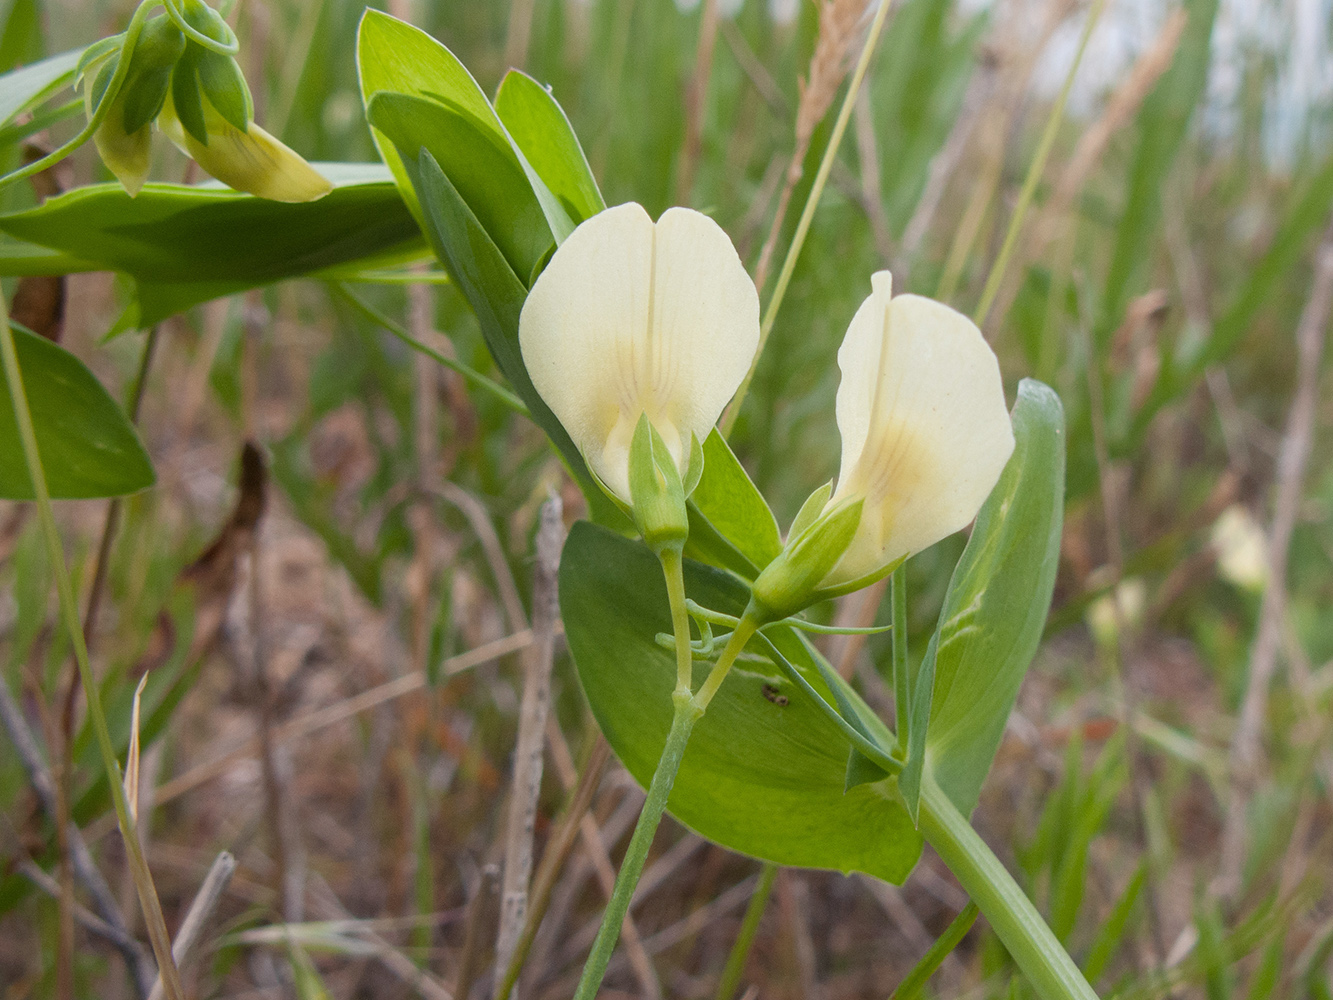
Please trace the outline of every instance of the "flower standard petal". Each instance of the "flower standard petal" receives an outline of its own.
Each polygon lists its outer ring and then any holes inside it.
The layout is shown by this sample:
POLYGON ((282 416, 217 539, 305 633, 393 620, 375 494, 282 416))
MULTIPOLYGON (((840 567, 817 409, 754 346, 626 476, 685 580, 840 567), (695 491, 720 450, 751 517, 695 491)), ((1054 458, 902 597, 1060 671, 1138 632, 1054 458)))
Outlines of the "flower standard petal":
POLYGON ((640 205, 629 203, 602 212, 578 226, 555 253, 527 296, 520 318, 520 345, 524 361, 535 388, 577 445, 593 471, 614 495, 629 504, 628 455, 638 414, 630 421, 625 415, 638 397, 636 344, 646 338, 652 268, 653 222, 640 205))
POLYGON ((652 315, 653 371, 658 380, 653 401, 659 412, 649 418, 674 427, 680 436, 678 463, 687 460, 691 434, 704 440, 750 368, 759 341, 759 305, 757 291, 726 233, 709 216, 684 208, 671 208, 661 216, 656 227, 654 294, 652 315))
POLYGON ((709 218, 687 209, 670 209, 655 225, 640 205, 629 203, 605 211, 582 223, 560 247, 529 293, 520 320, 520 347, 534 386, 581 450, 594 473, 614 495, 629 504, 629 451, 639 418, 646 413, 682 474, 690 456, 692 437, 704 438, 746 372, 758 341, 758 296, 726 234, 709 218))
POLYGON ((892 298, 887 273, 874 277, 874 291, 854 317, 838 356, 843 379, 838 391, 837 418, 843 441, 843 457, 834 501, 851 496, 865 497, 861 524, 845 555, 825 582, 832 586, 860 579, 910 553, 920 551, 970 522, 995 484, 1015 445, 997 359, 974 323, 942 303, 911 294, 892 298))

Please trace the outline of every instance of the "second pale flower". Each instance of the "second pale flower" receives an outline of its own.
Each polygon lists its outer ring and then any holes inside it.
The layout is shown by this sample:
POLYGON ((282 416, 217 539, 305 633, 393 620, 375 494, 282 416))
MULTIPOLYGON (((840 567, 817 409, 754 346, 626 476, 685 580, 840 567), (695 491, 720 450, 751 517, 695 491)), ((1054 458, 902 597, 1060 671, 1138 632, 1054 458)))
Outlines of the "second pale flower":
POLYGON ((854 316, 838 355, 842 378, 837 397, 837 420, 842 439, 841 468, 830 506, 858 497, 864 501, 860 522, 853 540, 823 585, 837 587, 870 577, 903 557, 922 550, 970 523, 995 485, 1015 446, 997 359, 977 327, 962 314, 938 302, 915 295, 891 296, 891 276, 886 270, 872 276, 873 292, 854 316))

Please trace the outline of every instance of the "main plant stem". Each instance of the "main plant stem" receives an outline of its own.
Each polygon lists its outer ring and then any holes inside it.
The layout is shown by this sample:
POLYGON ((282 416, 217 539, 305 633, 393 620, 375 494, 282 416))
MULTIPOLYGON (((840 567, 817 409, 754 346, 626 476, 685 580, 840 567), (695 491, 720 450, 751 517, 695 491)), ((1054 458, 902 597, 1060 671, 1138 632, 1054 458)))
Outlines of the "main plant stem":
POLYGON ((691 693, 693 663, 680 553, 667 550, 660 554, 672 613, 677 659, 677 684, 672 696, 674 709, 671 727, 597 934, 573 1000, 594 1000, 601 984, 670 795, 692 730, 758 624, 743 617, 697 695, 691 693))
POLYGON ((1098 996, 1018 884, 928 773, 923 778, 920 801, 920 827, 923 834, 981 910, 1012 957, 1043 1000, 1096 1000, 1098 996))

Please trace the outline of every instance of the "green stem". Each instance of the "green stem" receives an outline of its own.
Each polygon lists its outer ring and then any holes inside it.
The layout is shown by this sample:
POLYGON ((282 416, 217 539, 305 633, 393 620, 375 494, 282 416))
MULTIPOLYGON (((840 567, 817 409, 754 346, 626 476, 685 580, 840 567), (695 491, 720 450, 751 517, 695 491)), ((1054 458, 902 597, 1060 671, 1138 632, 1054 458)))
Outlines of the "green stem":
POLYGON ((153 5, 160 2, 175 25, 190 41, 212 52, 227 56, 235 56, 239 51, 239 42, 234 32, 225 22, 221 22, 228 36, 228 41, 218 41, 194 28, 185 18, 183 12, 176 4, 176 0, 156 0, 153 5))
POLYGON ((668 547, 659 554, 667 588, 673 627, 677 660, 677 693, 684 692, 687 698, 692 691, 693 659, 690 638, 690 628, 683 577, 683 557, 680 551, 668 547))
POLYGON ((928 774, 923 778, 920 802, 920 828, 925 837, 973 899, 1042 1000, 1097 1000, 1097 995, 1025 894, 988 846, 928 774))
POLYGON ((731 1000, 740 982, 761 919, 769 898, 779 867, 771 862, 765 862, 760 875, 760 880, 749 902, 741 927, 720 978, 715 1000, 731 1000))
POLYGON ((970 900, 945 931, 932 945, 924 956, 900 983, 891 996, 889 1000, 914 1000, 945 959, 959 944, 975 922, 980 912, 976 903, 970 900))
POLYGON ((891 631, 892 675, 895 703, 896 736, 904 759, 908 757, 908 737, 912 698, 908 668, 907 628, 906 617, 906 571, 904 563, 893 571, 890 582, 891 616, 892 627, 891 631))
POLYGON ((838 115, 786 255, 773 292, 762 318, 759 343, 749 370, 727 409, 719 428, 724 439, 729 437, 734 427, 793 274, 798 259, 829 176, 856 102, 856 98, 864 79, 891 5, 891 0, 883 0, 869 30, 838 115))
POLYGON ((381 327, 408 346, 458 374, 475 387, 489 392, 516 413, 530 417, 530 413, 525 403, 506 388, 462 362, 450 358, 414 338, 403 326, 367 303, 340 282, 329 282, 330 290, 370 321, 381 327))
POLYGON ((675 708, 671 727, 628 848, 622 863, 600 927, 573 1000, 595 1000, 643 869, 657 828, 660 822, 694 724, 702 714, 687 693, 678 692, 673 697, 675 708))
POLYGON ((0 362, 3 366, 49 558, 55 578, 61 614, 73 647, 90 719, 103 760, 117 817, 167 999, 182 1000, 184 995, 159 902, 129 808, 95 677, 92 673, 77 604, 54 515, 4 299, 0 295, 0 362))
MULTIPOLYGON (((647 797, 619 872, 599 930, 573 1000, 595 1000, 646 861, 647 855, 663 814, 692 730, 748 640, 757 630, 759 624, 747 615, 739 623, 698 694, 691 698, 688 679, 673 692, 674 713, 671 728, 647 793, 647 797)), ((688 622, 677 627, 678 651, 680 635, 684 635, 688 654, 688 622)), ((681 668, 686 678, 692 673, 692 658, 689 665, 681 668)), ((668 590, 672 590, 671 575, 668 570, 668 590)), ((682 586, 680 608, 685 609, 682 586)), ((673 598, 673 619, 676 604, 673 598)))

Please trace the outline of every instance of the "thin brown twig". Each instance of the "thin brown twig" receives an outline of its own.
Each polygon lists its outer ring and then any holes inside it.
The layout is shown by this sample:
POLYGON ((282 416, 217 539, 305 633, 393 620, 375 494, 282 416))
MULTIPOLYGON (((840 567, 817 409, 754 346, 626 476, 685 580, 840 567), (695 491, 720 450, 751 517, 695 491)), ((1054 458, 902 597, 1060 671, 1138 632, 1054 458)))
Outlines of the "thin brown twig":
MULTIPOLYGON (((557 586, 560 553, 565 535, 560 498, 554 494, 541 506, 536 543, 536 565, 534 574, 532 632, 535 640, 524 660, 524 674, 512 788, 507 822, 500 915, 496 947, 496 982, 504 978, 525 923, 533 855, 535 822, 543 768, 543 745, 550 700, 550 680, 555 650, 555 623, 559 612, 557 586)), ((508 993, 496 994, 498 1000, 508 1000, 508 993)))
POLYGON ((457 1000, 468 1000, 475 979, 484 964, 482 954, 485 948, 484 942, 491 939, 493 927, 498 917, 501 873, 498 865, 488 864, 481 871, 477 889, 469 905, 464 941, 460 955, 457 978, 453 992, 457 1000))
MULTIPOLYGON (((274 745, 280 745, 340 722, 392 700, 420 690, 428 684, 426 673, 411 673, 377 686, 352 697, 290 720, 276 727, 272 734, 274 745)), ((156 801, 160 805, 222 775, 239 761, 250 758, 261 748, 257 735, 220 755, 161 785, 156 791, 156 801)), ((445 660, 441 670, 441 677, 450 677, 467 670, 526 649, 533 643, 532 632, 525 630, 445 660)))
MULTIPOLYGON (((173 942, 172 949, 173 959, 178 968, 183 968, 192 957, 207 925, 212 916, 236 869, 236 859, 229 853, 224 851, 219 853, 190 905, 173 942)), ((163 987, 160 977, 153 987, 149 1000, 163 1000, 163 987)))
POLYGON ((518 630, 528 628, 527 616, 499 537, 484 505, 470 493, 450 481, 445 480, 427 491, 442 498, 457 508, 464 516, 482 548, 511 628, 518 630))
MULTIPOLYGON (((643 944, 643 940, 631 913, 627 913, 622 926, 621 941, 646 998, 650 1000, 660 1000, 662 993, 656 971, 643 944)), ((614 888, 615 873, 603 835, 594 818, 585 810, 579 822, 579 832, 584 851, 597 877, 604 894, 609 898, 614 888)), ((552 716, 547 723, 548 742, 559 777, 567 792, 575 786, 576 773, 568 746, 555 720, 552 716)), ((588 938, 589 944, 596 932, 594 927, 588 938)))
POLYGON ((558 877, 574 848, 584 818, 600 783, 601 777, 610 758, 610 746, 600 733, 569 798, 569 803, 554 832, 548 841, 534 877, 524 926, 516 942, 507 968, 496 995, 508 994, 516 983, 551 899, 558 877))
POLYGON ((1333 223, 1329 224, 1316 254, 1312 288, 1297 326, 1297 383, 1279 453, 1273 518, 1268 537, 1268 568, 1258 628, 1251 651, 1249 676, 1233 738, 1229 761, 1234 793, 1224 829, 1221 868, 1211 890, 1223 900, 1231 901, 1240 893, 1246 845, 1246 809, 1258 781, 1263 753, 1261 735, 1281 642, 1286 603, 1286 574, 1291 540, 1299 512, 1302 490, 1313 438, 1318 400, 1320 365, 1330 310, 1333 306, 1333 223))
POLYGON ((869 5, 868 0, 824 0, 819 11, 819 33, 806 77, 798 81, 800 95, 794 127, 794 145, 775 212, 755 270, 755 285, 762 294, 792 195, 804 172, 804 163, 815 131, 827 113, 850 67, 850 54, 862 20, 869 5))

